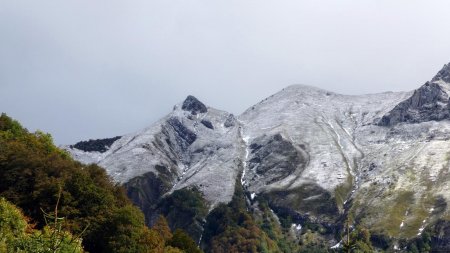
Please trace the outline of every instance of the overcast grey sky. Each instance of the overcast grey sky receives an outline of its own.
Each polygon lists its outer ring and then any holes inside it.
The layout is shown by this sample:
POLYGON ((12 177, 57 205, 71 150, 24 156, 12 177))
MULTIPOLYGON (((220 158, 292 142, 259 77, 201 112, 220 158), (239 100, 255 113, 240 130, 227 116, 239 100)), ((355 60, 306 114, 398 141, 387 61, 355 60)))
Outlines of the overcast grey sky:
POLYGON ((327 1, 315 0, 163 0, 159 1, 75 0, 27 0, 0 0, 0 110, 19 120, 31 130, 39 129, 51 133, 58 144, 72 143, 84 139, 110 137, 135 131, 147 126, 171 111, 173 105, 180 102, 190 93, 210 106, 239 114, 255 103, 291 84, 302 83, 345 94, 357 94, 415 89, 428 80, 446 63, 450 62, 450 1, 446 0, 331 0, 327 1))

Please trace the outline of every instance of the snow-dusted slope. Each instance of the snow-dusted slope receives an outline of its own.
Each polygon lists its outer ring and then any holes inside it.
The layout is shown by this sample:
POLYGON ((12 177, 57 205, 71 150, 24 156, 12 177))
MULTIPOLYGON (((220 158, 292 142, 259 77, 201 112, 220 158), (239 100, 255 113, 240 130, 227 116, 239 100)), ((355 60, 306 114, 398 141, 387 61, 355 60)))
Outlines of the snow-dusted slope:
MULTIPOLYGON (((246 140, 248 151, 244 181, 249 192, 256 195, 265 195, 274 205, 283 208, 291 208, 309 217, 321 218, 326 221, 333 222, 345 208, 361 218, 361 222, 380 230, 390 228, 387 224, 395 224, 395 228, 386 232, 393 236, 411 237, 420 233, 430 221, 448 214, 447 209, 436 213, 440 201, 450 202, 449 164, 450 150, 450 124, 447 120, 437 121, 428 121, 416 124, 401 123, 392 127, 378 126, 377 122, 399 104, 413 96, 414 92, 386 93, 357 96, 345 96, 303 85, 293 85, 254 106, 242 114, 239 119, 243 125, 243 135, 246 140), (399 219, 395 214, 398 208, 408 215, 399 219), (280 140, 273 150, 263 150, 274 143, 276 139, 280 140), (289 171, 289 165, 281 162, 296 163, 295 169, 289 171), (325 201, 336 205, 323 205, 325 201), (358 205, 351 205, 348 201, 352 201, 358 205)), ((440 84, 450 88, 450 83, 440 84)))
POLYGON ((151 126, 139 132, 126 135, 114 142, 106 152, 86 152, 73 148, 68 149, 74 158, 86 163, 96 163, 104 167, 113 179, 121 183, 125 183, 134 178, 152 172, 157 175, 161 174, 168 175, 172 191, 188 186, 196 186, 204 193, 206 198, 214 207, 217 203, 230 201, 234 191, 234 185, 239 172, 239 158, 241 151, 241 144, 235 141, 239 138, 239 126, 233 115, 213 108, 207 108, 195 98, 191 96, 182 104, 176 105, 170 114, 151 126), (202 106, 206 109, 197 109, 202 106))
MULTIPOLYGON (((385 113, 410 95, 410 93, 387 93, 359 96, 346 96, 333 93, 307 86, 299 85, 293 85, 254 106, 242 114, 239 118, 244 126, 244 135, 248 137, 248 142, 252 143, 256 138, 264 135, 268 136, 278 134, 295 145, 296 149, 300 150, 307 156, 308 162, 301 174, 292 173, 284 179, 268 186, 273 187, 295 187, 306 181, 314 181, 326 189, 331 190, 346 180, 347 174, 356 174, 359 164, 354 163, 361 160, 364 154, 359 143, 359 131, 362 127, 370 124, 385 113)), ((381 132, 385 129, 377 129, 381 132)))
POLYGON ((228 113, 204 106, 200 101, 190 96, 167 116, 143 131, 123 136, 112 144, 106 152, 87 152, 68 147, 69 152, 78 160, 89 163, 93 162, 105 167, 110 175, 119 182, 124 183, 149 173, 162 176, 169 187, 165 192, 195 185, 201 190, 211 206, 230 201, 237 182, 241 181, 251 200, 258 196, 266 198, 274 209, 297 214, 300 222, 304 219, 335 225, 343 213, 352 213, 359 221, 376 231, 394 237, 410 238, 422 232, 425 226, 439 219, 450 219, 446 205, 450 202, 450 127, 449 116, 450 65, 446 65, 433 80, 413 92, 391 92, 354 96, 342 95, 303 85, 290 86, 250 108, 237 118, 228 113))

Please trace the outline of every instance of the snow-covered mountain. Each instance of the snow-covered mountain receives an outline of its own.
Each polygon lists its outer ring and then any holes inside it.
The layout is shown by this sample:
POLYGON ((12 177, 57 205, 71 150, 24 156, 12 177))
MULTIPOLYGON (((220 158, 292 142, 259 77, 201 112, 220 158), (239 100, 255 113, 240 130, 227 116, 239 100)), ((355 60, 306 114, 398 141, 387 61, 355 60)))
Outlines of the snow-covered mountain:
POLYGON ((221 202, 229 202, 234 192, 234 185, 239 174, 242 170, 240 158, 244 148, 240 136, 240 124, 232 114, 212 108, 208 108, 194 97, 190 95, 182 104, 176 105, 171 113, 153 125, 139 132, 126 135, 117 140, 104 152, 87 152, 73 147, 68 149, 74 158, 85 163, 96 163, 104 167, 115 180, 121 183, 133 182, 139 177, 153 175, 159 178, 163 178, 164 191, 171 191, 194 185, 202 191, 212 207, 221 202))
POLYGON ((104 167, 115 180, 126 185, 131 198, 146 211, 161 197, 181 188, 195 186, 202 192, 211 210, 220 203, 228 203, 232 198, 236 183, 242 184, 247 193, 249 203, 258 196, 266 199, 277 214, 290 213, 297 217, 297 222, 316 222, 332 227, 337 224, 342 224, 342 216, 351 215, 359 223, 371 228, 374 234, 386 235, 392 238, 412 238, 420 234, 428 226, 449 221, 450 180, 450 63, 431 80, 415 91, 409 92, 392 92, 354 96, 342 95, 308 86, 300 85, 290 86, 256 104, 238 116, 206 106, 191 95, 182 103, 175 106, 170 114, 144 130, 107 141, 92 141, 89 149, 80 144, 66 147, 75 159, 85 163, 96 163, 104 167), (98 151, 93 151, 91 146, 98 146, 98 151))

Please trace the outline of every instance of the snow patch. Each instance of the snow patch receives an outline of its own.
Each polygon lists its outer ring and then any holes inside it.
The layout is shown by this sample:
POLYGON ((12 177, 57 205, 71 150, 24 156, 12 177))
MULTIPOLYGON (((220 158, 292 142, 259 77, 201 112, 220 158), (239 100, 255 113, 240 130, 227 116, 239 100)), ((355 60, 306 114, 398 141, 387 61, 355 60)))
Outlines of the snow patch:
POLYGON ((248 146, 249 146, 248 144, 250 137, 248 136, 244 136, 242 125, 239 130, 240 131, 240 135, 244 143, 245 147, 245 156, 243 162, 243 169, 241 178, 240 182, 241 181, 242 186, 245 186, 246 182, 245 179, 245 175, 247 166, 247 162, 250 152, 248 146))
POLYGON ((300 224, 294 224, 296 223, 292 224, 292 228, 296 229, 298 231, 302 229, 302 225, 300 224))
POLYGON ((341 248, 342 240, 335 245, 330 248, 332 249, 336 249, 341 248))

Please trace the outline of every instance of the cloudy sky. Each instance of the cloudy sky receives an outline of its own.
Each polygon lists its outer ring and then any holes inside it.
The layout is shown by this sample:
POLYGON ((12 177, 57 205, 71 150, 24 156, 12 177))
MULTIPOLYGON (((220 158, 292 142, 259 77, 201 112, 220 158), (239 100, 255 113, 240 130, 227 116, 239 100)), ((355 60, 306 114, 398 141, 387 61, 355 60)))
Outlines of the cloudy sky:
POLYGON ((72 143, 82 139, 110 137, 139 130, 171 111, 173 105, 182 101, 190 93, 210 106, 239 114, 251 105, 291 84, 306 84, 345 94, 357 94, 415 89, 429 79, 446 63, 450 61, 450 1, 446 0, 309 0, 146 0, 141 1, 95 0, 27 0, 0 0, 0 110, 19 120, 31 130, 39 129, 51 133, 58 144, 72 143))

